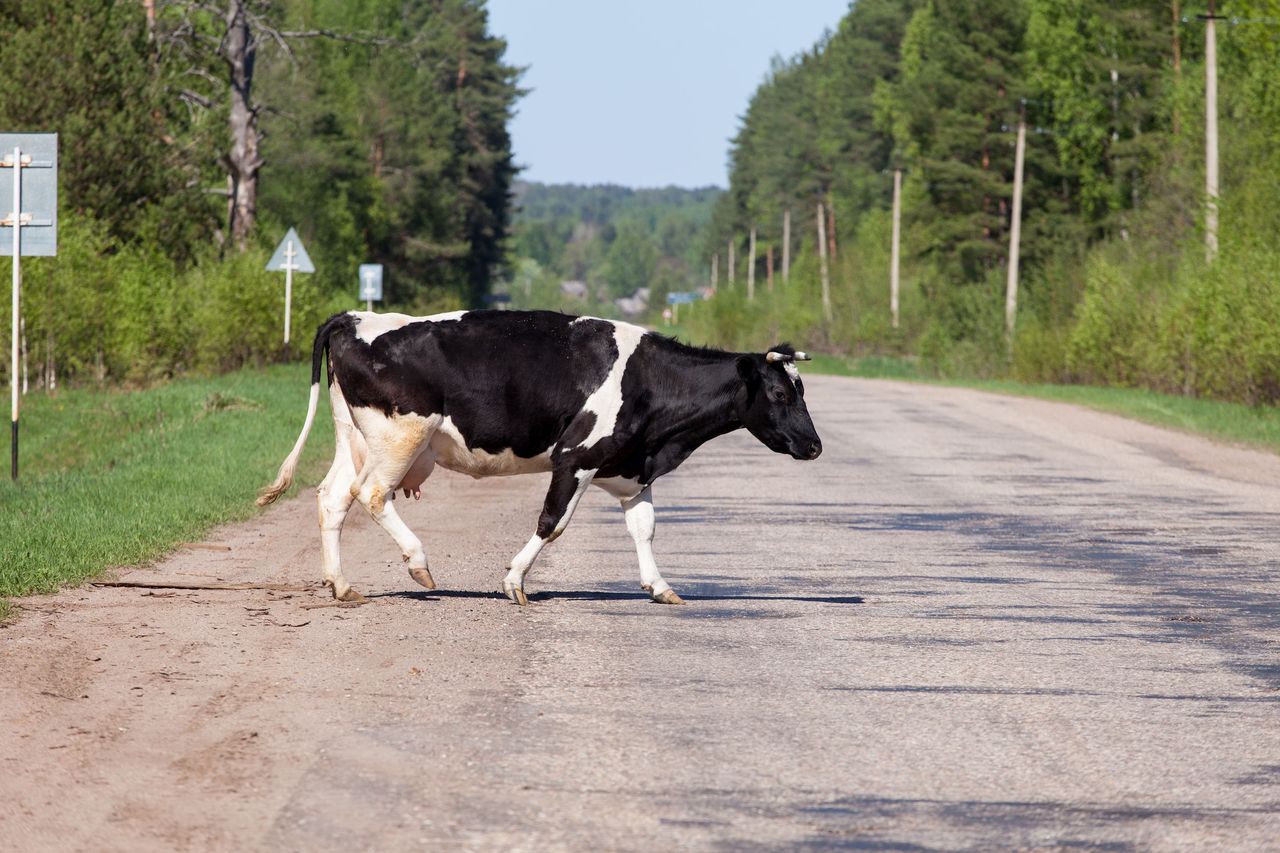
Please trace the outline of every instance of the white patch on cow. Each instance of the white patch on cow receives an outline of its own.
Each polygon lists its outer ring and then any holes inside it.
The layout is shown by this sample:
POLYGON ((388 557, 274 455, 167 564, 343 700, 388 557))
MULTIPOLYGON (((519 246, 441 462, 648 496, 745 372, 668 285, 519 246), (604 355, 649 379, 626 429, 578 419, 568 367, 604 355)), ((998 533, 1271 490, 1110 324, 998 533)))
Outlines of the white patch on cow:
POLYGON ((783 365, 784 370, 793 383, 793 385, 799 380, 800 376, 799 371, 793 363, 789 362, 784 362, 783 365))
POLYGON ((551 447, 531 459, 518 456, 509 448, 495 454, 481 449, 470 449, 464 437, 450 418, 446 416, 442 420, 431 441, 430 446, 436 457, 437 464, 449 470, 469 475, 475 478, 545 472, 551 470, 551 447))
POLYGON ((460 320, 468 311, 460 310, 432 315, 414 316, 397 313, 383 313, 356 311, 348 312, 357 320, 356 337, 367 343, 371 343, 385 333, 397 330, 412 323, 429 322, 443 322, 460 320))
POLYGON ((636 478, 613 477, 609 478, 596 478, 591 483, 621 501, 626 501, 640 494, 644 488, 636 478))
POLYGON ((589 396, 584 405, 584 411, 592 412, 597 418, 590 432, 577 448, 589 448, 601 440, 613 434, 622 405, 622 381, 629 360, 646 332, 642 327, 607 320, 614 326, 614 338, 618 351, 618 355, 601 385, 589 396))

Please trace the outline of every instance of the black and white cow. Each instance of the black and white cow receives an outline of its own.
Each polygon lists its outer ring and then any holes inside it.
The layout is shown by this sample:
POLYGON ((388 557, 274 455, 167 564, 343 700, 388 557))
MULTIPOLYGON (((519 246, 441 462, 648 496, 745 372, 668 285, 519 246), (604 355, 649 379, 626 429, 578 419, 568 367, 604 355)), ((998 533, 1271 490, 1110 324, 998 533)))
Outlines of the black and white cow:
POLYGON ((510 563, 502 587, 512 602, 527 604, 523 579, 542 549, 563 532, 588 485, 597 485, 620 501, 637 550, 642 586, 656 602, 684 603, 660 575, 652 553, 654 522, 651 485, 709 439, 744 427, 771 450, 805 460, 818 457, 822 446, 803 399, 804 388, 794 363, 808 357, 783 345, 763 354, 743 354, 691 347, 627 323, 555 313, 477 310, 422 317, 356 312, 335 315, 320 327, 314 342, 310 402, 300 437, 257 504, 270 504, 288 488, 317 409, 322 362, 327 348, 330 399, 336 430, 336 456, 318 492, 324 578, 338 600, 360 600, 340 571, 339 531, 353 500, 358 500, 399 545, 415 581, 434 589, 422 543, 398 516, 391 501, 398 490, 415 496, 436 465, 476 477, 551 471, 552 478, 535 534, 510 563))

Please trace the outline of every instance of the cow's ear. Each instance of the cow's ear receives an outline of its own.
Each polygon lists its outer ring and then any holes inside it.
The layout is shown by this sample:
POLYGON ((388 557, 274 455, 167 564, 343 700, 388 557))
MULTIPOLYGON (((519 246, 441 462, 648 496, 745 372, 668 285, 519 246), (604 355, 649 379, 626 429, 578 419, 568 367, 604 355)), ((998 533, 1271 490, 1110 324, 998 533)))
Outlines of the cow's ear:
POLYGON ((748 387, 752 386, 758 381, 760 374, 760 368, 755 357, 748 355, 743 355, 738 358, 736 364, 738 375, 748 387))

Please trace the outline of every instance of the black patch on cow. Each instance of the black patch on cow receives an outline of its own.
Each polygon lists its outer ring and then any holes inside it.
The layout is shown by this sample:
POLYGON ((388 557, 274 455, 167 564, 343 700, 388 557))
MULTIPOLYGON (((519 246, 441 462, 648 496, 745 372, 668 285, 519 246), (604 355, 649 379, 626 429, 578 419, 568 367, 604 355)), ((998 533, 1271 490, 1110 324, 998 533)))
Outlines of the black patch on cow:
POLYGON ((358 317, 331 326, 329 345, 332 362, 342 393, 352 407, 372 407, 389 416, 398 413, 448 415, 470 448, 495 453, 510 449, 521 458, 533 458, 557 443, 574 446, 565 440, 567 429, 585 438, 594 424, 594 415, 580 416, 588 396, 602 384, 618 354, 612 322, 594 319, 580 319, 550 311, 514 312, 477 309, 456 320, 414 322, 384 333, 370 344, 356 337, 358 317))

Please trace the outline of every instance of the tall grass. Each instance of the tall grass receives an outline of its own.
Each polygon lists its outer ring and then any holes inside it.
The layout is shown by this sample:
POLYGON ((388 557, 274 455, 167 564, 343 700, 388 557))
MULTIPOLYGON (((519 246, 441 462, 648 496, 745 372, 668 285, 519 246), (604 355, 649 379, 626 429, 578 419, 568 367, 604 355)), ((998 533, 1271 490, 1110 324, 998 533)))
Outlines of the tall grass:
MULTIPOLYGON (((0 597, 49 592, 117 566, 134 565, 156 559, 182 541, 198 539, 213 526, 253 515, 255 491, 270 479, 297 436, 308 400, 309 368, 295 365, 243 370, 215 378, 181 380, 142 391, 78 389, 26 396, 22 420, 22 476, 18 482, 0 481, 0 597)), ((299 480, 317 482, 333 446, 331 420, 319 415, 303 458, 299 480)))

